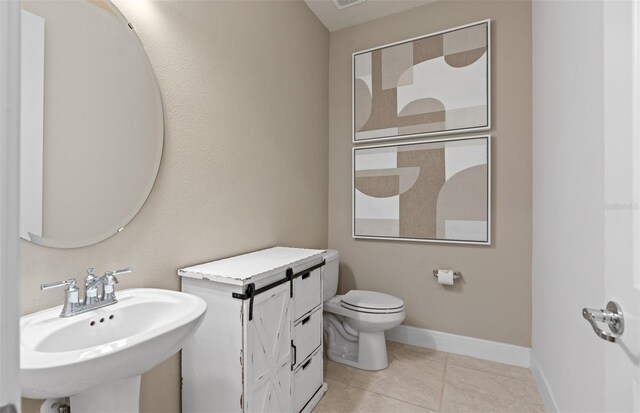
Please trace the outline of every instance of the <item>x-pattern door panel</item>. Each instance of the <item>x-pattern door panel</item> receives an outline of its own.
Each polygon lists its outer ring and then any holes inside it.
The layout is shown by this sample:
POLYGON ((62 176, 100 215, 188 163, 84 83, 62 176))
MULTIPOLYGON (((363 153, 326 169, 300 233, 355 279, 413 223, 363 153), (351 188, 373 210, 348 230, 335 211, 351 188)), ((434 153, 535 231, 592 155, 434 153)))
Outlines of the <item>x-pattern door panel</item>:
POLYGON ((250 363, 247 374, 247 406, 249 411, 262 412, 282 412, 291 410, 291 341, 290 334, 291 310, 290 287, 288 282, 254 297, 253 306, 253 319, 247 322, 247 333, 248 363, 250 363))

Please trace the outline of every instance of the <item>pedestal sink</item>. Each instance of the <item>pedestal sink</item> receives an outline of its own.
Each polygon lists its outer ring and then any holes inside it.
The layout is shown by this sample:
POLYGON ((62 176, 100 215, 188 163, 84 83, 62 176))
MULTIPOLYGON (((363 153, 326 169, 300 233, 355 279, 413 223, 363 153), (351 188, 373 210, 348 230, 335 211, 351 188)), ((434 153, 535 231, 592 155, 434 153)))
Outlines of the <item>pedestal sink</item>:
POLYGON ((73 413, 139 412, 140 376, 181 349, 198 327, 206 311, 206 304, 201 298, 188 294, 174 291, 155 289, 131 289, 118 291, 118 302, 110 306, 67 318, 59 318, 61 307, 56 307, 22 317, 20 322, 21 334, 21 381, 23 397, 40 399, 70 397, 73 413))

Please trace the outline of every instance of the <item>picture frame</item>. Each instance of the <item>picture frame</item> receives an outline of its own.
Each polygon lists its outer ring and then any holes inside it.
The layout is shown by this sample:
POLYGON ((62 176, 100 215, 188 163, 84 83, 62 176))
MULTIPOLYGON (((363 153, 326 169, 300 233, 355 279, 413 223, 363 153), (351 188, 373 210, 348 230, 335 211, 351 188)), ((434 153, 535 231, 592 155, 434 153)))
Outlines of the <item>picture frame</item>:
POLYGON ((491 245, 491 136, 486 135, 390 143, 352 147, 352 237, 358 239, 371 239, 461 244, 491 245))
POLYGON ((487 19, 441 31, 352 53, 352 144, 360 143, 491 130, 491 21, 487 19))

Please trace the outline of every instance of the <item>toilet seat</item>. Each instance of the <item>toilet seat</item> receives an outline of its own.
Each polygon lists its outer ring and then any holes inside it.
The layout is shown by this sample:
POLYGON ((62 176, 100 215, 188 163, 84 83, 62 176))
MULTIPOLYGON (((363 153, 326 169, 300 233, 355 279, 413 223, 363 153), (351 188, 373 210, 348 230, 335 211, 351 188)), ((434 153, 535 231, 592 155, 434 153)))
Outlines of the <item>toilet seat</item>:
POLYGON ((404 312, 404 304, 402 300, 396 297, 386 294, 377 292, 360 290, 352 290, 341 297, 340 304, 343 308, 360 313, 381 314, 389 314, 404 312))

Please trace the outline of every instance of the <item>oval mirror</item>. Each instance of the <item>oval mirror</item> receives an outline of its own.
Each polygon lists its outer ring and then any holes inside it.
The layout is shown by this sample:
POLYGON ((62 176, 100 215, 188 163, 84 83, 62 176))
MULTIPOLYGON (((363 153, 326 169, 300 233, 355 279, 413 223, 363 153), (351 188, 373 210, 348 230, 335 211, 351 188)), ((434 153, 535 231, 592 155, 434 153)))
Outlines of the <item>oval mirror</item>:
POLYGON ((123 229, 139 211, 146 200, 154 184, 161 160, 164 133, 162 103, 158 84, 145 51, 134 29, 111 2, 104 0, 69 1, 41 0, 22 1, 21 112, 21 159, 20 230, 22 238, 41 245, 62 248, 82 247, 102 241, 123 229))

